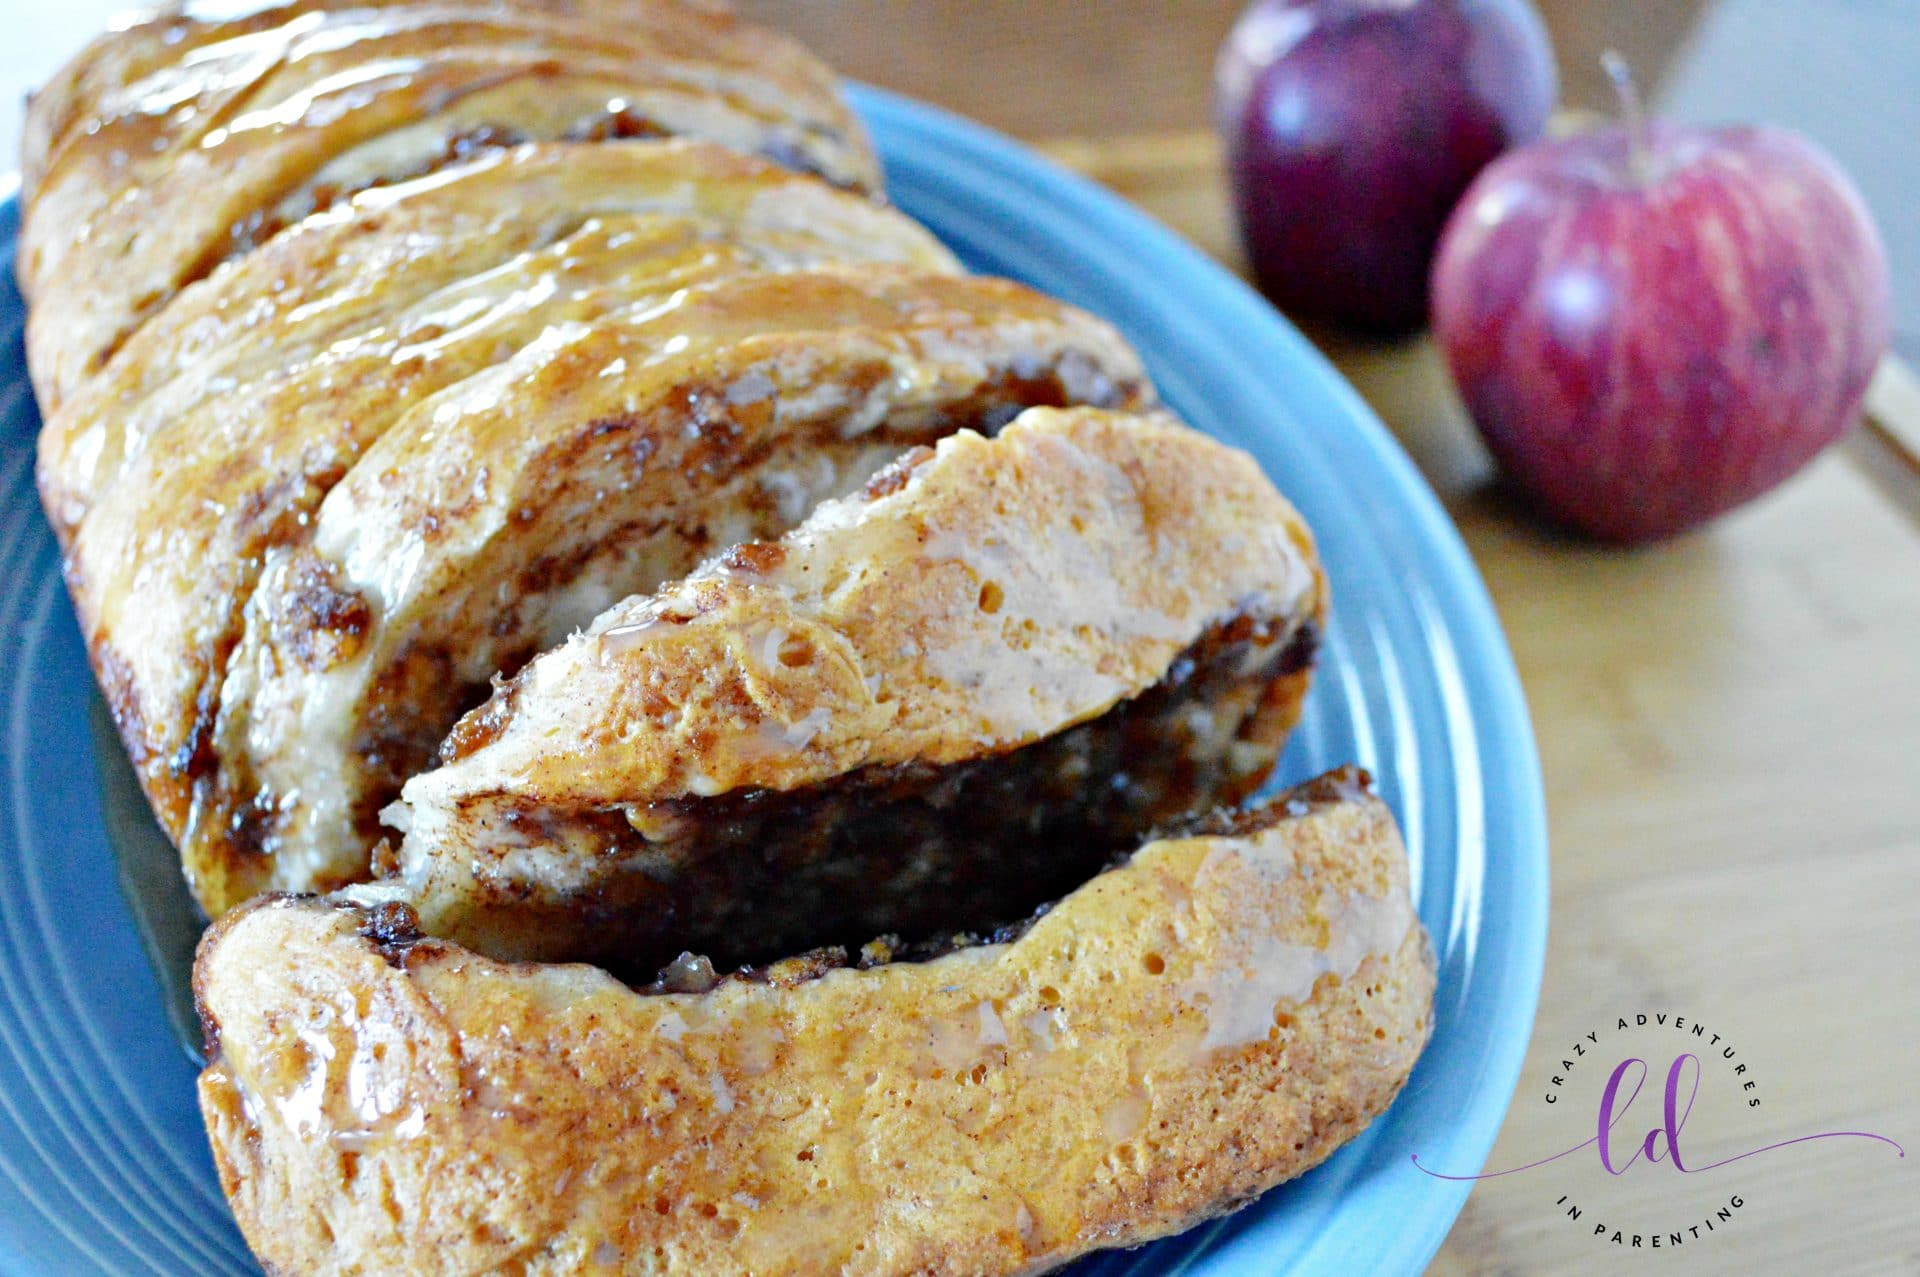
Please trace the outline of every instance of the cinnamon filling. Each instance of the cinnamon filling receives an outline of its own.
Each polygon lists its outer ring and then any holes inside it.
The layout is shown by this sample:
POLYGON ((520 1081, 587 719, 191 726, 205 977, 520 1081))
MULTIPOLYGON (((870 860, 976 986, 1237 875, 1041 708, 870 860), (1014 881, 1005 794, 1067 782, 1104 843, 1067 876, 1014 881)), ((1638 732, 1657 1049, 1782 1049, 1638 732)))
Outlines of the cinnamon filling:
MULTIPOLYGON (((1010 944, 1019 940, 1072 890, 1130 861, 1138 847, 1111 854, 1057 896, 1046 899, 1015 920, 988 929, 939 931, 908 940, 890 931, 854 948, 839 944, 824 945, 766 963, 724 970, 705 954, 686 950, 660 967, 652 979, 630 985, 640 994, 705 994, 728 982, 753 983, 789 989, 839 970, 868 970, 891 964, 930 962, 970 948, 1010 944)), ((1372 776, 1363 768, 1346 766, 1264 799, 1239 806, 1219 807, 1175 821, 1142 839, 1140 847, 1156 841, 1196 837, 1250 837, 1287 820, 1303 818, 1318 808, 1369 797, 1374 793, 1372 776)), ((412 907, 391 901, 369 910, 360 931, 392 965, 404 968, 408 956, 417 946, 441 944, 423 935, 412 907)))
MULTIPOLYGON (((1275 678, 1304 677, 1318 644, 1314 624, 1248 612, 1216 625, 1175 661, 1159 684, 1093 720, 1030 745, 950 766, 915 764, 861 769, 831 782, 795 791, 751 790, 659 802, 635 812, 615 809, 558 816, 534 806, 505 817, 533 841, 553 838, 555 820, 566 823, 568 842, 619 868, 591 890, 544 901, 501 901, 531 924, 580 938, 565 956, 597 963, 640 983, 684 952, 703 955, 713 970, 744 968, 755 978, 784 982, 843 965, 922 960, 966 945, 1012 938, 1004 919, 1027 919, 1139 844, 1146 833, 1197 808, 1241 800, 1264 780, 1272 755, 1238 748, 1253 732, 1263 696, 1275 678)), ((668 970, 648 987, 674 988, 682 980, 668 970)))

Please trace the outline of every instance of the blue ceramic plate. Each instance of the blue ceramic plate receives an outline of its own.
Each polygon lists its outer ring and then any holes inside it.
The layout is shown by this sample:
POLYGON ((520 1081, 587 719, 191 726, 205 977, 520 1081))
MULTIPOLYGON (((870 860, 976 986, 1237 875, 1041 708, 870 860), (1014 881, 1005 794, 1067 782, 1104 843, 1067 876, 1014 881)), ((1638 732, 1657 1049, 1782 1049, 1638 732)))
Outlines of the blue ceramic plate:
MULTIPOLYGON (((1409 1155, 1460 1174, 1480 1168, 1507 1108, 1533 1019, 1544 954, 1547 861, 1537 756, 1513 664, 1480 579, 1435 498, 1395 442, 1311 346, 1241 283, 1122 202, 974 126, 898 98, 863 89, 856 98, 888 163, 892 196, 980 270, 1015 277, 1108 317, 1138 345, 1166 398, 1191 424, 1254 453, 1316 529, 1334 586, 1334 621, 1304 723, 1281 766, 1289 780, 1353 759, 1374 770, 1409 839, 1419 911, 1434 938, 1441 968, 1435 1034, 1407 1089, 1384 1118, 1323 1167, 1224 1221, 1136 1252, 1093 1259, 1078 1274, 1182 1273, 1200 1277, 1419 1272, 1440 1244, 1467 1191, 1414 1170, 1409 1155)), ((8 200, 0 213, 0 593, 0 1225, 0 1270, 15 1277, 93 1273, 256 1274, 219 1191, 194 1104, 193 1070, 168 1022, 162 986, 116 882, 115 838, 124 844, 127 808, 90 736, 91 679, 31 480, 36 415, 21 355, 22 304, 10 281, 18 209, 8 200)))

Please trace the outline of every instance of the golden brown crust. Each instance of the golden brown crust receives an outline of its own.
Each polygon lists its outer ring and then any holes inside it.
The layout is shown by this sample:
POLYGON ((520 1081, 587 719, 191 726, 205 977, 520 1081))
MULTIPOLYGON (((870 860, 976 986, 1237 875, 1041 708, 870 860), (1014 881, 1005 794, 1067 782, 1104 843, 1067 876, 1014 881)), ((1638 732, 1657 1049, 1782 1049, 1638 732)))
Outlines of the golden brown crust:
POLYGON ((1409 909, 1404 851, 1379 801, 1322 793, 1313 802, 1280 803, 1229 834, 1161 840, 1071 895, 1012 944, 971 948, 934 961, 828 972, 790 987, 728 980, 707 994, 638 994, 587 967, 501 966, 357 908, 315 901, 266 902, 229 918, 203 944, 196 985, 218 1049, 200 1084, 217 1160, 245 1234, 266 1263, 289 1274, 565 1273, 986 1274, 1044 1271, 1092 1249, 1138 1244, 1227 1209, 1319 1162, 1391 1102, 1427 1037, 1433 976, 1427 941, 1409 909))
POLYGON ((49 410, 95 373, 133 329, 183 285, 343 193, 412 176, 503 141, 686 134, 781 158, 855 188, 877 189, 878 168, 826 70, 796 45, 713 10, 661 0, 516 0, 367 5, 357 0, 319 0, 280 7, 227 26, 164 18, 117 33, 88 52, 33 105, 28 162, 35 179, 23 220, 19 269, 34 308, 28 336, 37 390, 49 410))
POLYGON ((961 808, 991 790, 1010 844, 975 824, 961 852, 1022 875, 1012 844, 1101 849, 1263 778, 1290 721, 1248 723, 1271 683, 1304 672, 1283 659, 1296 633, 1320 620, 1327 598, 1306 528, 1250 458, 1166 419, 1087 409, 1030 409, 992 440, 968 432, 949 437, 855 495, 826 505, 782 540, 721 558, 654 595, 617 604, 576 637, 533 661, 462 734, 462 756, 407 783, 399 864, 432 932, 501 956, 648 961, 648 940, 713 945, 708 897, 757 897, 764 888, 705 863, 718 855, 764 864, 827 935, 768 931, 774 943, 825 943, 838 911, 801 905, 800 865, 860 880, 867 899, 887 909, 894 875, 929 875, 950 892, 957 881, 921 817, 889 823, 878 809, 934 791, 961 808), (1124 739, 1046 761, 1076 777, 1061 797, 1047 772, 961 784, 955 770, 1012 756, 1113 711, 1167 679, 1204 638, 1237 622, 1203 688, 1155 707, 1131 753, 1124 739), (850 780, 848 819, 774 798, 850 780), (1152 788, 1135 802, 1117 779, 1124 772, 1152 788), (743 795, 711 812, 683 800, 743 795), (1110 795, 1078 811, 1071 794, 1110 795), (1207 729, 1182 737, 1195 714, 1209 717, 1207 729))

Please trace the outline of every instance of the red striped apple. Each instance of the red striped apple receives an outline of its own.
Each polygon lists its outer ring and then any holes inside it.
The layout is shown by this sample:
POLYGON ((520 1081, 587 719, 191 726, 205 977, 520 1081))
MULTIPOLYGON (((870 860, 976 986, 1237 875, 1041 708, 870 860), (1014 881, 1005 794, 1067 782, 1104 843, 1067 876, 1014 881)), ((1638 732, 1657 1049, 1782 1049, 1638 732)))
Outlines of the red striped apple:
POLYGON ((1766 126, 1707 129, 1639 124, 1635 105, 1626 124, 1516 150, 1488 167, 1470 187, 1447 225, 1434 263, 1433 327, 1467 406, 1501 467, 1548 515, 1605 540, 1640 543, 1685 531, 1774 487, 1850 428, 1890 336, 1890 289, 1883 246, 1859 194, 1835 164, 1801 136, 1766 126))

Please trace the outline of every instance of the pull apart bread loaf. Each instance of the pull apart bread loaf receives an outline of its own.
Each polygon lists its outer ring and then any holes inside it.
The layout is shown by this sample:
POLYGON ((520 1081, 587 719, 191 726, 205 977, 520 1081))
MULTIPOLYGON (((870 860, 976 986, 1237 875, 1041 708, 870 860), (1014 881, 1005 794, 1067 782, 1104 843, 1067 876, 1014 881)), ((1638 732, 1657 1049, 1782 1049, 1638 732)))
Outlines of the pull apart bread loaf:
POLYGON ((969 276, 930 234, 883 202, 878 165, 828 71, 798 47, 710 5, 653 0, 292 0, 136 17, 84 50, 29 107, 20 270, 42 429, 39 483, 96 672, 148 796, 214 926, 195 973, 211 1049, 201 1095, 226 1189, 254 1249, 279 1273, 1019 1273, 1178 1229, 1313 1165, 1390 1102, 1426 1037, 1433 975, 1390 816, 1353 774, 1229 813, 1264 782, 1304 697, 1328 596, 1308 530, 1250 460, 1165 416, 1134 352, 1099 319, 1013 283, 969 276))

